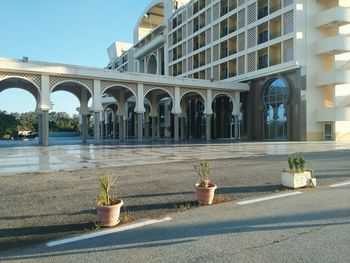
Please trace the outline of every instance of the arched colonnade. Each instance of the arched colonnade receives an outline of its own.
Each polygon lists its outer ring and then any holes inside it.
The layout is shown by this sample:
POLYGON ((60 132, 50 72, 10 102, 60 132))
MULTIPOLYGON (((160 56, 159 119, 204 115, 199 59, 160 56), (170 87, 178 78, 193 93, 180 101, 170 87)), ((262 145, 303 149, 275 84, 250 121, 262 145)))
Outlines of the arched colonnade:
POLYGON ((81 133, 82 141, 86 142, 89 135, 88 126, 90 115, 94 123, 93 134, 96 144, 106 138, 124 140, 130 138, 136 138, 141 142, 144 138, 155 139, 163 137, 177 140, 188 138, 204 138, 210 140, 217 132, 213 121, 218 114, 215 102, 220 98, 225 97, 229 104, 220 107, 231 117, 239 116, 240 91, 249 89, 242 85, 235 89, 226 84, 215 83, 215 89, 213 82, 205 81, 196 82, 192 80, 179 80, 172 77, 164 77, 160 79, 156 76, 152 76, 141 74, 135 77, 135 73, 127 77, 128 73, 121 73, 123 78, 119 79, 98 78, 94 77, 58 74, 11 71, 2 71, 0 66, 0 97, 3 90, 11 88, 20 88, 26 90, 32 94, 36 101, 36 110, 39 122, 39 144, 49 145, 49 112, 51 108, 51 94, 56 91, 65 91, 74 94, 81 103, 77 109, 80 115, 81 133), (88 103, 91 98, 93 104, 88 108, 88 103))

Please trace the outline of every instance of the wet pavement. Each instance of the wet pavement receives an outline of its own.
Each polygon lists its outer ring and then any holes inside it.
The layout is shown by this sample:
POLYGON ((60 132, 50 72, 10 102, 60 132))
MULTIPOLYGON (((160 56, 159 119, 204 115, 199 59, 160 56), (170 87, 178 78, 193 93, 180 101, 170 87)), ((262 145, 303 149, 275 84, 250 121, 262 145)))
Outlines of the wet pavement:
POLYGON ((79 144, 78 139, 67 139, 52 142, 52 146, 37 146, 36 140, 24 142, 19 141, 13 142, 0 142, 0 174, 59 171, 60 170, 74 170, 86 168, 111 167, 115 167, 127 165, 136 165, 195 160, 201 159, 215 159, 234 158, 269 155, 282 155, 295 153, 322 152, 350 149, 350 142, 343 143, 335 142, 225 142, 216 141, 209 144, 200 141, 196 142, 176 144, 168 141, 151 142, 139 143, 131 141, 127 143, 112 141, 104 141, 102 145, 95 145, 91 143, 85 144, 79 144))

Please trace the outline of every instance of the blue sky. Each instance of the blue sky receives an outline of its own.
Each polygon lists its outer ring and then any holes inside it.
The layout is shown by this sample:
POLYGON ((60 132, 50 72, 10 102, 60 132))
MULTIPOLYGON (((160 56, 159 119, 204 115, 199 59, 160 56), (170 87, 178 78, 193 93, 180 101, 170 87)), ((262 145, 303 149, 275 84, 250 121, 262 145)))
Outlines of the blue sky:
MULTIPOLYGON (((20 58, 26 56, 33 60, 71 64, 98 67, 103 68, 108 62, 107 47, 114 41, 132 42, 134 25, 144 9, 152 0, 6 0, 2 0, 1 5, 0 23, 1 25, 0 57, 13 58, 20 58)), ((35 110, 35 100, 30 94, 22 90, 10 89, 0 93, 0 110, 5 110, 9 112, 26 112, 35 110)), ((54 104, 53 111, 66 111, 72 114, 78 106, 78 100, 67 92, 53 93, 52 100, 54 104)))

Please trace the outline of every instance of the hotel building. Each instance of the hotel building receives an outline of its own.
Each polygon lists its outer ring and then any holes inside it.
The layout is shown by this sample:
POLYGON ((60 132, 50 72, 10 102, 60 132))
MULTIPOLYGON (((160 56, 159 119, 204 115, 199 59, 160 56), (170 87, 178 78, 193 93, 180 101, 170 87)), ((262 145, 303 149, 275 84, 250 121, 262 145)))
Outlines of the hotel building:
MULTIPOLYGON (((141 13, 133 33, 133 43, 114 42, 108 49, 110 61, 106 69, 122 72, 135 72, 177 77, 183 79, 194 79, 228 83, 247 83, 250 87, 250 91, 241 91, 236 98, 239 104, 237 111, 233 110, 232 96, 213 96, 212 138, 244 138, 250 140, 350 140, 350 1, 346 0, 181 0, 177 1, 165 0, 155 0, 141 13)), ((186 110, 183 117, 186 130, 183 137, 195 138, 204 136, 201 131, 204 107, 199 96, 188 97, 183 106, 186 110)), ((170 112, 171 99, 162 94, 157 112, 159 116, 158 126, 160 130, 157 136, 164 137, 171 136, 173 130, 170 112)), ((105 96, 103 100, 106 107, 112 102, 111 97, 105 96)), ((148 119, 146 106, 145 124, 148 119)), ((153 102, 149 99, 150 109, 153 102)))

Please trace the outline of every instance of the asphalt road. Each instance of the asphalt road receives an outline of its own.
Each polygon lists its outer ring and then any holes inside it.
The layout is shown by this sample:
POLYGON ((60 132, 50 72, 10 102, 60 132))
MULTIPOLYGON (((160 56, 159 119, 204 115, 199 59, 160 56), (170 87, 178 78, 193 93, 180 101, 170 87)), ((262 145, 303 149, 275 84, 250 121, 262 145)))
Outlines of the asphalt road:
MULTIPOLYGON (((171 215, 173 220, 98 237, 51 247, 45 244, 37 245, 23 249, 14 249, 3 253, 0 257, 0 261, 25 262, 199 262, 350 262, 350 185, 335 188, 327 186, 323 186, 316 189, 302 189, 300 194, 249 204, 238 204, 238 202, 229 202, 207 207, 202 207, 171 215)), ((286 193, 295 193, 298 191, 290 191, 286 193)))

